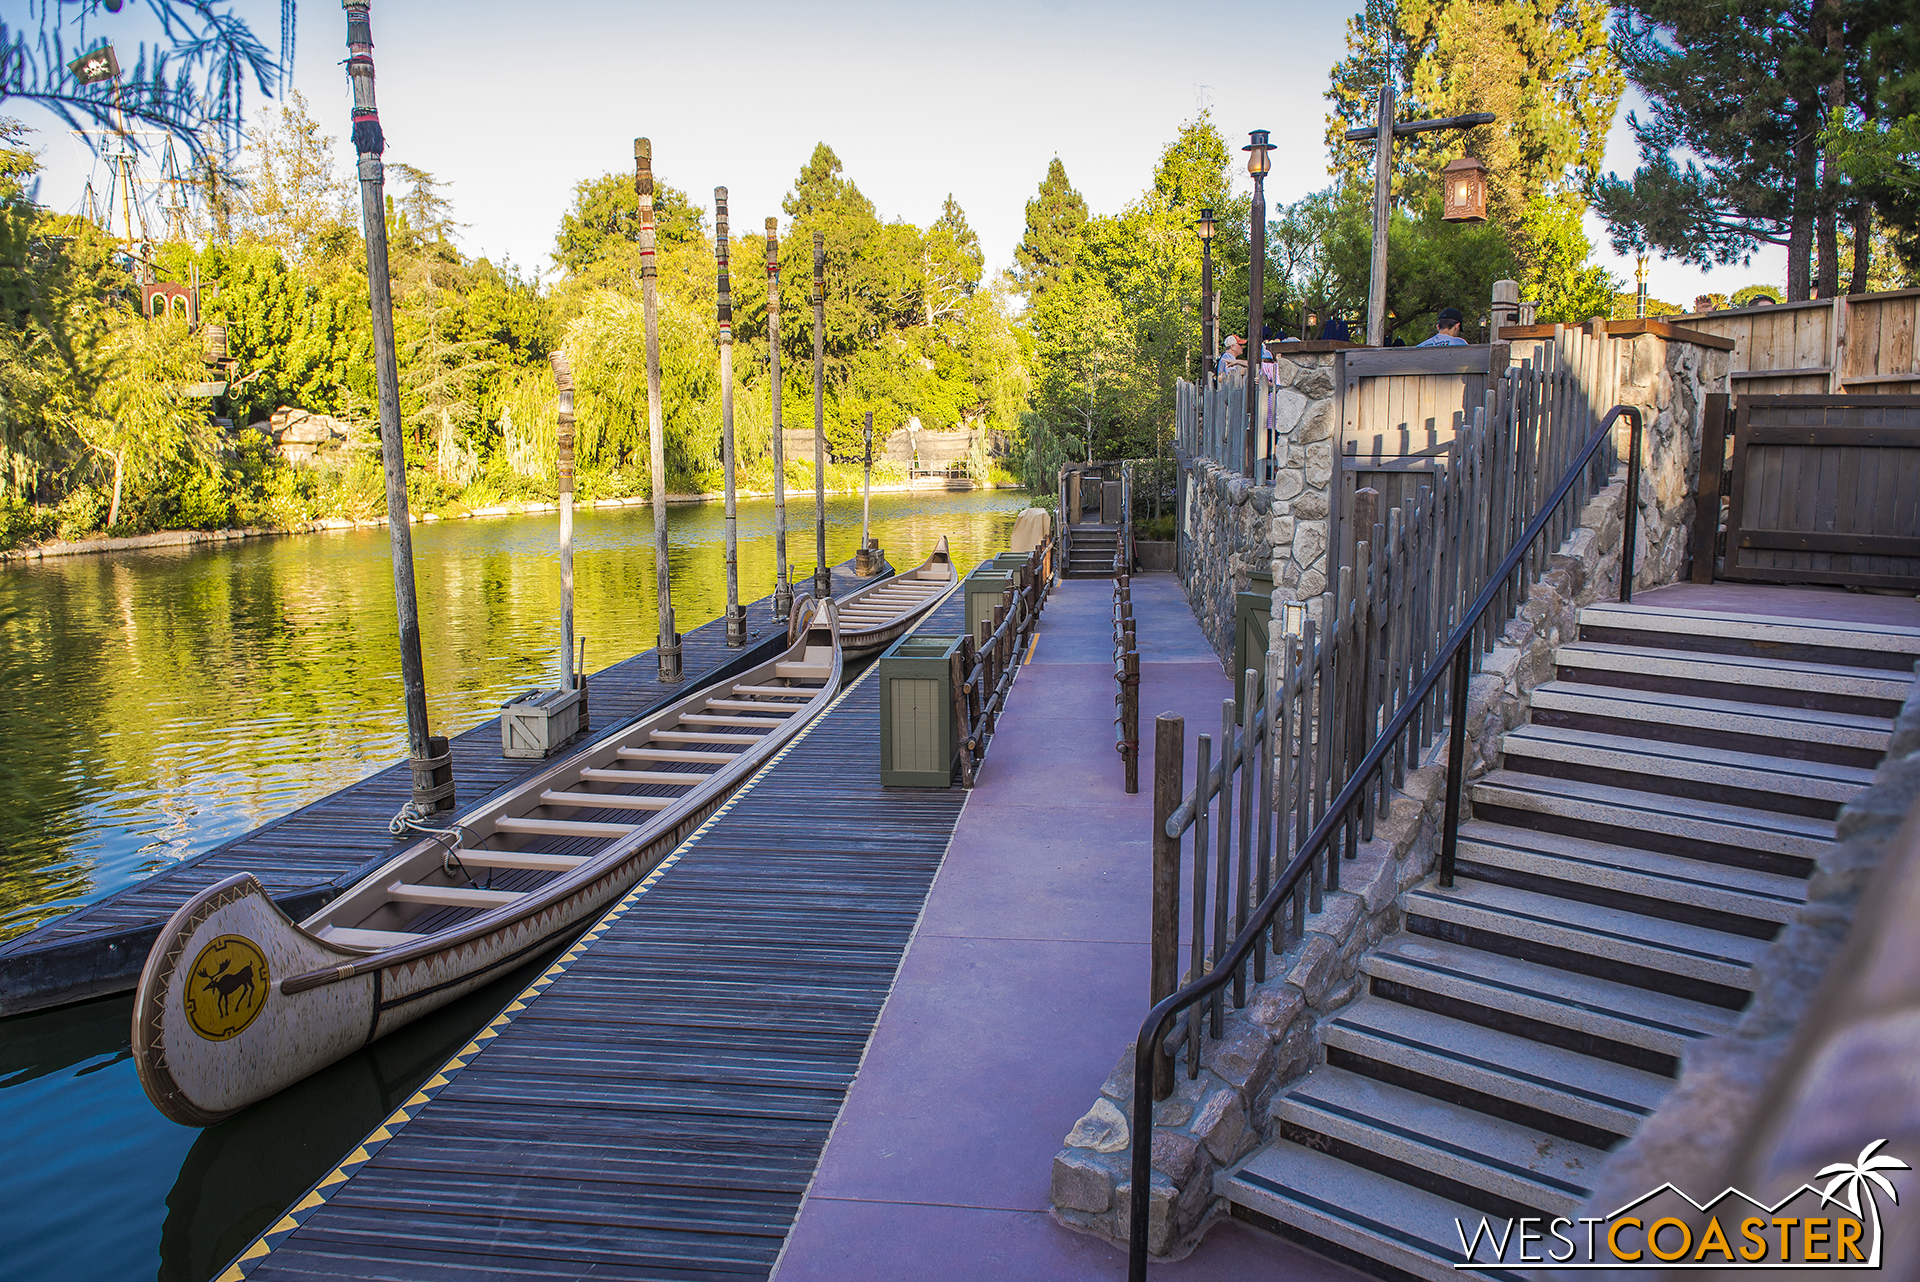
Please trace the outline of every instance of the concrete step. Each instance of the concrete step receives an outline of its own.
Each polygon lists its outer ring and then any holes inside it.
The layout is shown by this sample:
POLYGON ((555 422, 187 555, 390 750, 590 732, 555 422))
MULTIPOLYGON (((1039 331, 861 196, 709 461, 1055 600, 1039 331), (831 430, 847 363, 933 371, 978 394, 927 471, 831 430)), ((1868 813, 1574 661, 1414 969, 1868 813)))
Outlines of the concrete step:
POLYGON ((1457 875, 1770 940, 1807 900, 1807 884, 1803 879, 1573 836, 1474 820, 1462 825, 1456 865, 1457 875))
POLYGON ((1606 843, 1791 876, 1810 876, 1815 858, 1833 841, 1833 821, 1502 769, 1481 777, 1470 789, 1474 818, 1488 822, 1578 836, 1606 843))
POLYGON ((1323 1065, 1274 1102, 1271 1110, 1281 1138, 1503 1218, 1535 1214, 1571 1216, 1590 1190, 1592 1176, 1605 1152, 1339 1068, 1323 1065))
POLYGON ((1872 781, 1871 769, 1805 761, 1551 726, 1527 725, 1505 734, 1501 745, 1507 770, 1614 785, 1641 791, 1829 819, 1872 781))
POLYGON ((1872 769, 1886 753, 1891 731, 1891 720, 1812 709, 1794 709, 1647 691, 1634 691, 1555 680, 1537 687, 1531 695, 1531 720, 1533 724, 1872 769))
MULTIPOLYGON (((1464 1225, 1470 1241, 1484 1217, 1471 1208, 1296 1144, 1277 1142, 1255 1152, 1237 1166, 1216 1174, 1213 1192, 1227 1199, 1234 1216, 1303 1243, 1337 1260, 1370 1273, 1412 1277, 1437 1282, 1477 1276, 1504 1282, 1521 1282, 1528 1274, 1490 1266, 1467 1273, 1454 1268, 1464 1257, 1455 1220, 1464 1225)), ((1480 1238, 1478 1260, 1492 1262, 1492 1249, 1480 1238)), ((1495 1238, 1508 1227, 1505 1220, 1488 1217, 1495 1238)))
POLYGON ((1911 674, 1920 653, 1920 629, 1861 623, 1838 623, 1649 606, 1650 605, 1591 605, 1580 612, 1581 641, 1876 669, 1911 674))
POLYGON ((1672 1076, 1682 1051, 1690 1044, 1731 1031, 1739 1016, 1734 1012, 1658 992, 1432 938, 1400 932, 1361 959, 1374 995, 1505 1031, 1672 1076))
POLYGON ((1857 715, 1893 718, 1912 685, 1912 675, 1885 670, 1593 642, 1578 642, 1559 647, 1554 655, 1560 679, 1578 683, 1693 695, 1706 698, 1843 712, 1857 715))
POLYGON ((1671 1091, 1672 1083, 1666 1077, 1370 995, 1347 1007, 1322 1024, 1328 1064, 1596 1148, 1609 1148, 1615 1138, 1629 1137, 1671 1091))
POLYGON ((1507 886, 1460 878, 1453 889, 1442 889, 1431 881, 1406 893, 1403 900, 1407 931, 1736 1011, 1743 1008, 1751 991, 1753 965, 1768 945, 1763 940, 1507 886))

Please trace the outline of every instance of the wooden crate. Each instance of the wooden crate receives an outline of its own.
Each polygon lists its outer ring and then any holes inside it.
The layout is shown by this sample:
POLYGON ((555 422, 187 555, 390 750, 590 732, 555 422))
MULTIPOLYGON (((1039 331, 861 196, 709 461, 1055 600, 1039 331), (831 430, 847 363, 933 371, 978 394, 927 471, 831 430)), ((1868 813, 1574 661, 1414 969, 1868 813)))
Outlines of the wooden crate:
POLYGON ((502 755, 507 758, 538 759, 546 757, 578 735, 584 686, 570 691, 554 689, 531 691, 503 705, 501 715, 502 755))

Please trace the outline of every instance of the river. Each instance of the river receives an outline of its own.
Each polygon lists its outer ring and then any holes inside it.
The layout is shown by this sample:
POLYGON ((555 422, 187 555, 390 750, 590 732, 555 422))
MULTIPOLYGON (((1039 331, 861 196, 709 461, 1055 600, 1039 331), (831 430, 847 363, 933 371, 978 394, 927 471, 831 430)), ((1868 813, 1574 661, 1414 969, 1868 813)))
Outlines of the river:
MULTIPOLYGON (((331 793, 405 755, 387 531, 372 529, 13 564, 0 578, 0 939, 8 938, 331 793)), ((0 1022, 0 1251, 9 1277, 207 1280, 411 1092, 545 963, 540 961, 218 1126, 198 1131, 165 1121, 146 1100, 129 1060, 130 995, 0 1022)), ((558 674, 556 516, 416 524, 413 534, 430 711, 436 733, 457 733, 494 716, 502 699, 558 674)), ((576 519, 576 631, 587 638, 589 669, 607 666, 654 645, 657 617, 649 508, 583 510, 576 519)), ((944 533, 961 571, 1005 547, 1022 492, 876 494, 871 527, 895 566, 915 565, 944 533)), ((669 508, 674 605, 682 632, 719 616, 725 603, 722 506, 712 503, 669 508)), ((740 595, 751 602, 774 586, 773 503, 758 499, 739 504, 740 595)), ((828 501, 828 561, 846 560, 859 545, 860 500, 844 496, 828 501)), ((789 549, 796 584, 814 568, 811 495, 789 504, 789 549)))

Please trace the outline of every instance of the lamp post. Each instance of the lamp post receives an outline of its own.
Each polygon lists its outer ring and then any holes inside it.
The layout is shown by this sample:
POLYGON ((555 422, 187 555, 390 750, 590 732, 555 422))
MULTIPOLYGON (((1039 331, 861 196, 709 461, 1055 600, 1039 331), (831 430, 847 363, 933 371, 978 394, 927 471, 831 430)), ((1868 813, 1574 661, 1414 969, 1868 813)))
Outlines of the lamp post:
POLYGON ((781 411, 781 384, 779 318, 779 276, 777 219, 769 216, 766 220, 766 246, 768 333, 770 360, 776 573, 773 613, 776 620, 786 620, 790 613, 792 593, 786 546, 786 514, 784 480, 784 444, 781 411))
POLYGON ((1647 315, 1648 289, 1647 285, 1649 261, 1649 254, 1642 252, 1636 255, 1636 263, 1635 276, 1637 285, 1636 292, 1636 318, 1644 319, 1647 315))
POLYGON ((1213 369, 1217 353, 1211 255, 1211 242, 1216 230, 1215 210, 1208 207, 1201 210, 1197 230, 1203 246, 1202 291, 1202 310, 1203 348, 1209 373, 1213 369))
MULTIPOLYGON (((1378 94, 1377 125, 1347 130, 1343 136, 1348 141, 1376 140, 1372 245, 1367 318, 1367 341, 1370 346, 1381 347, 1385 343, 1387 263, 1390 203, 1392 142, 1394 137, 1444 129, 1466 129, 1495 122, 1495 114, 1482 112, 1432 120, 1399 122, 1394 120, 1394 90, 1390 71, 1378 94)), ((1484 214, 1484 184, 1481 197, 1484 214)))
POLYGON ((1265 352, 1264 344, 1263 293, 1265 258, 1266 212, 1264 200, 1264 179, 1271 169, 1269 130, 1250 130, 1250 144, 1242 149, 1249 154, 1248 169, 1254 183, 1251 223, 1252 260, 1249 289, 1247 417, 1244 446, 1244 469, 1248 477, 1254 477, 1256 470, 1255 447, 1257 426, 1262 412, 1262 397, 1256 389, 1265 389, 1262 374, 1265 352))
POLYGON ((357 153, 368 270, 373 347, 404 700, 412 774, 412 808, 425 816, 457 806, 448 740, 430 735, 411 544, 404 448, 401 425, 384 200, 383 135, 377 112, 369 8, 362 0, 347 5, 348 72, 353 90, 352 138, 357 153))

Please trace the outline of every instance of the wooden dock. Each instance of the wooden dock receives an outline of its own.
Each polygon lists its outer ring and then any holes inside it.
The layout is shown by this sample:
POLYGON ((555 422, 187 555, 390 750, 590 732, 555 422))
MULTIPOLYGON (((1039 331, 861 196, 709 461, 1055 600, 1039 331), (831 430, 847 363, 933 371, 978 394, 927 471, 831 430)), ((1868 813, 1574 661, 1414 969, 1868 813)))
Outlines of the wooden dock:
MULTIPOLYGON (((251 872, 291 917, 303 919, 403 846, 388 830, 389 821, 411 795, 411 767, 403 760, 264 826, 0 945, 0 1017, 132 989, 160 928, 180 904, 206 886, 239 871, 251 872)), ((589 676, 591 735, 601 734, 703 684, 766 660, 785 642, 785 627, 772 622, 770 595, 748 606, 749 638, 740 650, 727 647, 724 619, 716 619, 682 635, 683 680, 668 685, 659 681, 656 650, 649 649, 589 676)), ((549 762, 502 758, 498 718, 492 718, 450 739, 462 809, 511 787, 549 762)), ((841 595, 873 582, 853 577, 851 560, 835 567, 834 582, 841 595)))
MULTIPOLYGON (((219 1277, 241 1279, 667 1278, 763 1278, 769 1275, 862 1056, 966 798, 961 790, 884 790, 878 785, 878 684, 870 669, 669 858, 632 891, 219 1277)), ((922 628, 958 629, 965 603, 956 593, 922 628)))

